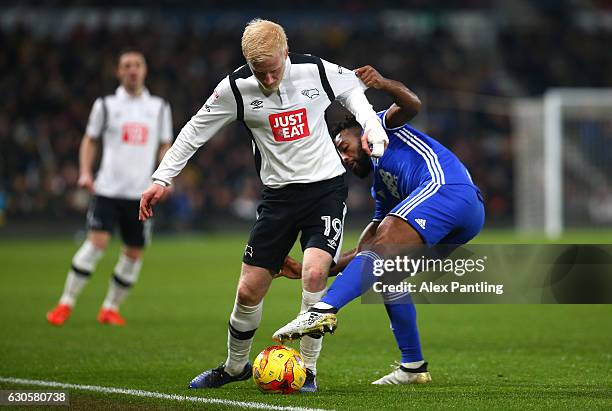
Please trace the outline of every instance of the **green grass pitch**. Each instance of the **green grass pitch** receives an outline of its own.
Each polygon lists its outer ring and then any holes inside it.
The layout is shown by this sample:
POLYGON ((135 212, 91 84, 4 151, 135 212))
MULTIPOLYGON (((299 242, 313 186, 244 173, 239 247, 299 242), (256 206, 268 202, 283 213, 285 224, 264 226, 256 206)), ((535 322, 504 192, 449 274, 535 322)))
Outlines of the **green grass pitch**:
MULTIPOLYGON (((390 370, 389 365, 399 357, 383 306, 351 304, 340 313, 338 332, 326 339, 318 367, 320 392, 313 395, 263 395, 250 380, 215 390, 193 392, 186 389, 189 380, 204 369, 218 365, 226 358, 226 325, 233 301, 246 233, 187 237, 157 237, 147 253, 141 278, 122 310, 129 324, 124 328, 102 327, 95 320, 120 246, 114 241, 83 294, 69 322, 62 329, 49 326, 43 317, 59 298, 69 263, 78 245, 70 239, 5 239, 0 242, 0 376, 146 390, 166 393, 265 403, 272 405, 345 410, 402 409, 612 409, 612 305, 419 305, 417 311, 424 351, 434 382, 427 386, 374 387, 369 383, 390 370)), ((300 282, 282 278, 275 280, 264 304, 264 317, 254 342, 251 358, 271 344, 271 332, 294 317, 299 308, 300 282)), ((226 404, 199 404, 70 390, 72 408, 181 408, 232 409, 226 404)), ((563 238, 565 242, 609 242, 611 235, 582 232, 563 238)), ((487 233, 479 237, 479 242, 506 242, 539 241, 535 239, 517 239, 510 233, 487 233)), ((0 389, 42 389, 0 382, 0 389)), ((346 239, 345 246, 355 244, 355 234, 346 239)))

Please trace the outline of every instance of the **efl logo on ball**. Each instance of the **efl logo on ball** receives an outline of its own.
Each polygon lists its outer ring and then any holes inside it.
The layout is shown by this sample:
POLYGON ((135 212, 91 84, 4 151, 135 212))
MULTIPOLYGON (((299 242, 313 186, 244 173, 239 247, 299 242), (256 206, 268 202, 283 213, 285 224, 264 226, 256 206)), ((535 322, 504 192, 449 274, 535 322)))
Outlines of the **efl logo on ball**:
POLYGON ((287 112, 275 114, 271 114, 269 117, 269 121, 275 141, 280 142, 284 142, 297 140, 306 137, 310 135, 306 111, 306 108, 299 109, 287 112))
POLYGON ((148 129, 145 124, 137 123, 125 123, 122 128, 122 141, 125 143, 135 145, 142 145, 146 144, 148 136, 148 129))

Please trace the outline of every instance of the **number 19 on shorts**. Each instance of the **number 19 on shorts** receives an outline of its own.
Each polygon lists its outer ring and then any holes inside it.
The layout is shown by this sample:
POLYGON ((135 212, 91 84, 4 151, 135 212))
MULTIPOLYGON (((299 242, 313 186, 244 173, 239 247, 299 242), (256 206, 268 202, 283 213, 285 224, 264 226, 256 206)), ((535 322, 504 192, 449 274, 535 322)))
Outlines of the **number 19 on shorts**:
POLYGON ((321 217, 325 225, 324 234, 327 238, 328 244, 331 248, 337 248, 338 241, 342 234, 343 225, 341 220, 338 218, 332 218, 328 215, 321 217), (331 236, 333 229, 333 237, 331 236))

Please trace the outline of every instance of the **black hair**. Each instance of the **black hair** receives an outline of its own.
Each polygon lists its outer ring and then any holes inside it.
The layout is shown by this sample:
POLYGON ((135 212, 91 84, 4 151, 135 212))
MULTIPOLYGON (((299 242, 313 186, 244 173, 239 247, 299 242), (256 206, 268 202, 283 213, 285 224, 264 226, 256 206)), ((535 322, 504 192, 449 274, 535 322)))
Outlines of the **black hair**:
POLYGON ((348 129, 356 127, 361 129, 361 125, 357 122, 356 118, 352 115, 347 115, 344 120, 344 121, 337 123, 332 130, 333 130, 331 134, 332 138, 336 138, 334 137, 339 134, 342 130, 348 129))
POLYGON ((121 49, 117 56, 117 64, 121 59, 123 55, 132 53, 139 54, 142 56, 146 64, 146 58, 144 54, 140 49, 132 47, 128 47, 121 49))

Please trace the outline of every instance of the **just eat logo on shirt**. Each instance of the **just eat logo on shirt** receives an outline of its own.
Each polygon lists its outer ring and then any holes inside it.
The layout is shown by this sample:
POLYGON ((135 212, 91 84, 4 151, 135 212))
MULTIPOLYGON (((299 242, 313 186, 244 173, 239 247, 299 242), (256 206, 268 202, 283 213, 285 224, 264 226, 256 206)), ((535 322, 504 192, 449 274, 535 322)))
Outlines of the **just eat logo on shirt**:
POLYGON ((269 121, 275 141, 280 142, 292 141, 306 137, 310 135, 307 118, 306 109, 302 108, 297 110, 275 114, 271 114, 269 117, 269 121))
POLYGON ((148 136, 148 129, 146 125, 141 123, 125 123, 122 127, 122 141, 127 144, 138 145, 142 145, 146 144, 148 136))

